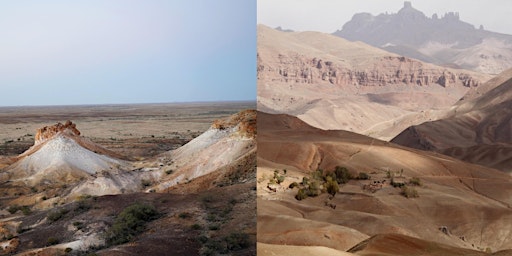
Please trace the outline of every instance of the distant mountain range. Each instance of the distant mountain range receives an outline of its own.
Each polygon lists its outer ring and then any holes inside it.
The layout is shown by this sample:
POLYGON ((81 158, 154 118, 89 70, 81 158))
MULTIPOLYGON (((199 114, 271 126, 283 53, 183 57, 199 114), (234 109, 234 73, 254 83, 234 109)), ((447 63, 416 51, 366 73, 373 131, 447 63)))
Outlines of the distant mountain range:
POLYGON ((354 15, 352 20, 343 25, 342 29, 332 34, 353 41, 361 41, 376 47, 405 56, 440 65, 467 69, 490 74, 497 74, 512 66, 512 36, 488 31, 481 26, 477 28, 470 24, 460 20, 458 12, 450 12, 440 17, 436 14, 428 18, 424 13, 413 8, 411 2, 405 2, 403 7, 398 13, 373 15, 369 13, 359 13, 354 15))

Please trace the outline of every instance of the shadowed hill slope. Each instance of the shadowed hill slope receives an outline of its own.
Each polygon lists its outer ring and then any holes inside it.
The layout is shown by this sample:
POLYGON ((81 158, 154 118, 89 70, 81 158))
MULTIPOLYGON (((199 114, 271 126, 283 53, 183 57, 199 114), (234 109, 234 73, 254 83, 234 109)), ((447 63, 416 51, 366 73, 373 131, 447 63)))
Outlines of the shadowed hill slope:
POLYGON ((420 125, 409 127, 391 141, 405 146, 427 150, 432 150, 456 157, 463 160, 497 168, 506 172, 512 172, 512 70, 507 70, 483 86, 489 87, 486 93, 478 97, 461 101, 449 110, 445 118, 436 121, 424 123, 420 125))

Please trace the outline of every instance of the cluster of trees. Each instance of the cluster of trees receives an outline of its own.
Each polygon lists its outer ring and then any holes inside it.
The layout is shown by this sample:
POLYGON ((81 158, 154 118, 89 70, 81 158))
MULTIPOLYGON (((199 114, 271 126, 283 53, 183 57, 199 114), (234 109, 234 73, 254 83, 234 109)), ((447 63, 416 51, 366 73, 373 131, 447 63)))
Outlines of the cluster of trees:
POLYGON ((370 179, 371 177, 366 173, 362 172, 355 176, 352 175, 346 167, 336 166, 334 170, 329 172, 329 171, 324 172, 322 169, 320 169, 312 173, 310 178, 304 176, 302 182, 298 183, 297 182, 291 183, 289 187, 293 188, 297 187, 298 189, 297 195, 295 197, 298 201, 309 197, 314 197, 326 192, 333 196, 339 191, 340 185, 346 183, 352 179, 370 179))

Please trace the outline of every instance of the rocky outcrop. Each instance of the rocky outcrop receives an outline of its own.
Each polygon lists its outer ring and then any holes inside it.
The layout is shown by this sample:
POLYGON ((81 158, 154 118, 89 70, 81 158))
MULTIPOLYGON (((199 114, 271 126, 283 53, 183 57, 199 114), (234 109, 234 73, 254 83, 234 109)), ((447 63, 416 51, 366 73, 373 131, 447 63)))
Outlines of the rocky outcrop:
POLYGON ((239 134, 246 137, 254 138, 256 135, 256 110, 245 110, 226 118, 215 120, 211 127, 215 129, 223 130, 231 128, 236 128, 239 134))
POLYGON ((45 126, 43 127, 38 129, 35 136, 35 145, 39 144, 55 136, 56 134, 61 133, 66 133, 67 135, 71 135, 80 136, 80 131, 76 128, 76 124, 75 124, 68 120, 64 124, 60 123, 60 122, 54 125, 49 126, 45 126))
POLYGON ((405 85, 416 85, 420 86, 429 85, 475 87, 482 83, 479 79, 464 71, 431 66, 409 58, 398 56, 387 56, 373 58, 371 66, 358 68, 357 67, 351 68, 343 67, 332 61, 314 57, 310 58, 298 55, 286 56, 279 53, 276 59, 278 62, 273 64, 267 63, 258 57, 258 79, 264 79, 274 82, 281 82, 309 84, 327 82, 334 85, 368 86, 405 85))
POLYGON ((404 7, 396 13, 387 14, 381 14, 374 16, 368 13, 356 13, 351 20, 343 25, 342 29, 332 34, 352 41, 360 41, 395 53, 435 64, 466 69, 489 74, 497 74, 512 66, 512 36, 484 30, 481 26, 478 30, 471 24, 461 21, 457 12, 448 12, 440 17, 436 14, 428 18, 424 13, 413 8, 411 2, 405 2, 404 7))

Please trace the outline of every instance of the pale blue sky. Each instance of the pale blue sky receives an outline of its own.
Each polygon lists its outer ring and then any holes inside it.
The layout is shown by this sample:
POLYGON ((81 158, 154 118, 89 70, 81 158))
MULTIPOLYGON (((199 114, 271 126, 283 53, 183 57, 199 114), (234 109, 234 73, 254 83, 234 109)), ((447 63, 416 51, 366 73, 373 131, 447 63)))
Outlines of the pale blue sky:
MULTIPOLYGON (((402 8, 404 4, 404 0, 258 0, 257 5, 257 22, 272 27, 281 26, 287 29, 292 29, 298 31, 306 31, 308 30, 332 33, 341 28, 344 24, 350 20, 355 13, 366 12, 375 15, 387 12, 390 13, 395 13, 402 8)), ((459 12, 460 19, 473 25, 477 28, 482 24, 485 29, 501 33, 512 34, 512 23, 510 20, 510 16, 512 8, 512 1, 506 0, 409 0, 414 8, 419 10, 429 17, 436 13, 441 16, 448 12, 459 12)))
POLYGON ((182 1, 160 0, 44 0, 0 1, 0 106, 130 103, 245 100, 256 100, 256 2, 235 0, 196 0, 182 1))

